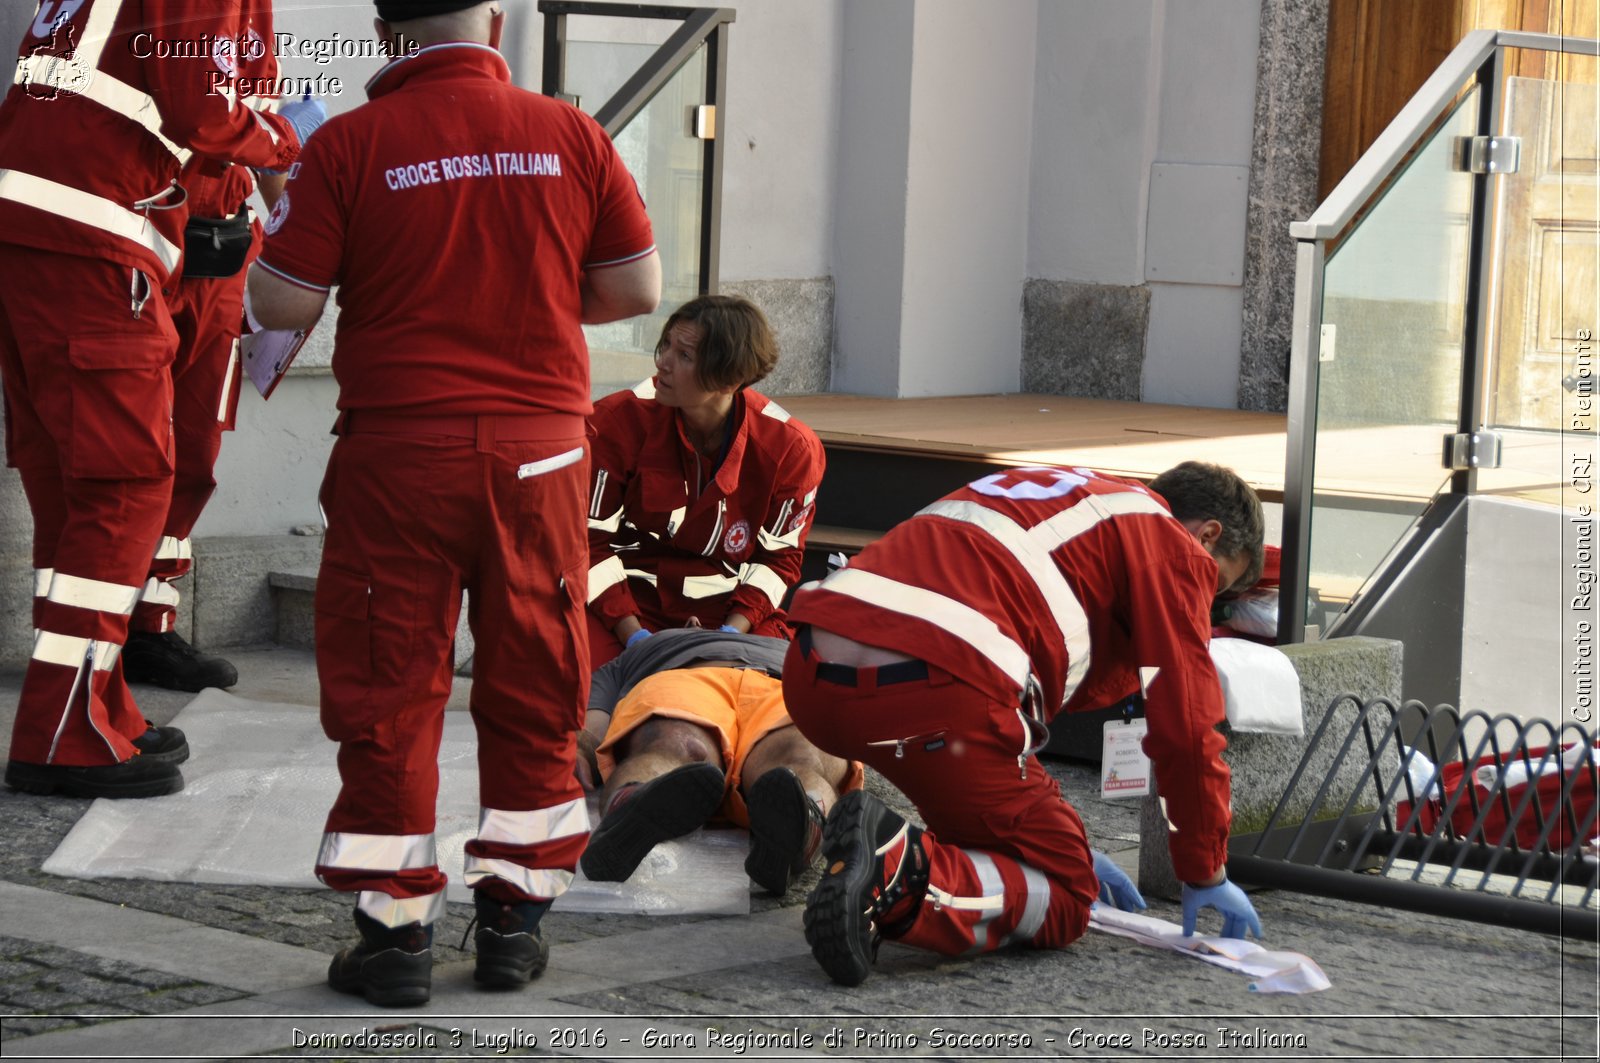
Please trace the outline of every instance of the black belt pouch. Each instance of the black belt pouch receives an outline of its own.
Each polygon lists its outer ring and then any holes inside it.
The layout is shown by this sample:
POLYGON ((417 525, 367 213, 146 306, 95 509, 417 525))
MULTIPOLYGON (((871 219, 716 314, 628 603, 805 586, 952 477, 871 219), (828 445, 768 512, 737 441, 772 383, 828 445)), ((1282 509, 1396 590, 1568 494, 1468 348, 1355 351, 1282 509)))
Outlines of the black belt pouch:
POLYGON ((233 217, 224 219, 190 218, 185 230, 185 259, 182 273, 185 278, 225 278, 237 275, 245 266, 253 239, 250 212, 246 207, 233 217))

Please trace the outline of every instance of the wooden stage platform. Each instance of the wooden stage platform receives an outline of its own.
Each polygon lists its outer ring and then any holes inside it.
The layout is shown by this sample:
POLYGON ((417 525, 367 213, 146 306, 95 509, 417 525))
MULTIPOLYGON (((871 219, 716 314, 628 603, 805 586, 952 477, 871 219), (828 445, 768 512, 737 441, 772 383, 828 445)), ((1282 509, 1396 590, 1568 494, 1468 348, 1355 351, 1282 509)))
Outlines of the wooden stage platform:
MULTIPOLYGON (((1267 501, 1282 501, 1287 444, 1285 415, 1207 408, 1027 394, 895 399, 842 394, 783 396, 778 402, 814 429, 831 451, 852 450, 1008 465, 1045 464, 1077 465, 1145 480, 1184 460, 1204 460, 1233 468, 1267 501)), ((1349 427, 1326 435, 1319 460, 1317 493, 1405 506, 1427 501, 1449 477, 1440 459, 1446 425, 1349 427)), ((1560 435, 1555 433, 1507 432, 1504 468, 1481 474, 1481 491, 1551 503, 1561 481, 1560 435)))

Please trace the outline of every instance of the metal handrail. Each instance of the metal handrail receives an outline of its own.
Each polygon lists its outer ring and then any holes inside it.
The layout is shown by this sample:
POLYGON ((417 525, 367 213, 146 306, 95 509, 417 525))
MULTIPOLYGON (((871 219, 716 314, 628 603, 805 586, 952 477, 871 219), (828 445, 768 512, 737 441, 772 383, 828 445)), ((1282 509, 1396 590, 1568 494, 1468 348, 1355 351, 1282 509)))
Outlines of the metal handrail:
POLYGON ((1291 236, 1299 240, 1329 240, 1344 230, 1385 184, 1435 122, 1456 99, 1470 77, 1501 47, 1515 47, 1593 56, 1600 53, 1595 39, 1508 31, 1480 30, 1467 34, 1306 221, 1290 223, 1291 236))

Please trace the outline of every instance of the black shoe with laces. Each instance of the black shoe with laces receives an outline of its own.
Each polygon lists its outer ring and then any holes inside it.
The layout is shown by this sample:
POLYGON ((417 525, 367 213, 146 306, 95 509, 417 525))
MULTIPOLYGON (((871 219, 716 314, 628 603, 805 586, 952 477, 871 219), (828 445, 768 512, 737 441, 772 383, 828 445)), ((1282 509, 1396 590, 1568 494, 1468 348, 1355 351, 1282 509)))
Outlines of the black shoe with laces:
POLYGON ((579 864, 590 881, 626 881, 648 853, 660 842, 685 835, 700 827, 721 804, 724 792, 724 774, 718 767, 702 761, 682 766, 645 783, 623 788, 615 794, 599 826, 593 831, 579 864))
POLYGON ((144 734, 132 740, 132 744, 139 750, 142 759, 176 765, 187 761, 190 751, 183 731, 175 727, 150 725, 144 734))
POLYGON ((361 935, 360 944, 340 950, 330 964, 327 979, 329 985, 340 992, 364 996, 369 1003, 383 1007, 412 1007, 427 1003, 431 994, 431 952, 432 928, 417 922, 394 928, 386 927, 357 909, 353 918, 361 935))
POLYGON ((550 905, 549 901, 504 903, 478 890, 474 893, 476 931, 474 938, 476 957, 474 981, 484 988, 514 988, 525 984, 542 974, 548 962, 549 949, 537 926, 550 905))
POLYGON ((808 899, 804 917, 805 936, 815 958, 835 982, 852 987, 861 983, 871 973, 882 938, 903 935, 915 920, 929 885, 928 860, 922 844, 922 832, 862 789, 846 794, 829 814, 823 837, 825 873, 808 899))
POLYGON ((4 775, 5 783, 9 788, 33 794, 89 798, 144 798, 168 795, 181 791, 185 783, 177 764, 137 755, 122 763, 87 767, 32 764, 8 759, 4 775))
POLYGON ((237 669, 225 659, 199 651, 175 631, 157 632, 130 631, 121 654, 125 678, 130 682, 146 683, 173 690, 196 692, 209 687, 228 688, 238 683, 237 669))
POLYGON ((806 792, 800 779, 791 769, 780 767, 764 772, 752 786, 746 803, 750 822, 750 850, 744 865, 748 877, 770 894, 781 895, 811 866, 820 849, 824 819, 818 806, 806 792))

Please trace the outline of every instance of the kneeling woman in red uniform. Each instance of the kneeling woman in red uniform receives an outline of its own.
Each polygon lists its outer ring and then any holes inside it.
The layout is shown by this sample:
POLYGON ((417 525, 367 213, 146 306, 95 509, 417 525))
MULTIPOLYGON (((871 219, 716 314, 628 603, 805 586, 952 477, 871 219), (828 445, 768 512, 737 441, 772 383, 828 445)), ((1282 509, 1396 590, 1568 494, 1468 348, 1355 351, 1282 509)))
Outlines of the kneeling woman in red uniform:
POLYGON ((823 448, 813 431, 751 387, 775 367, 779 352, 768 321, 755 305, 740 297, 712 295, 692 300, 671 314, 656 348, 656 376, 598 402, 587 428, 592 451, 588 604, 592 666, 598 667, 653 631, 669 627, 698 626, 777 637, 789 636, 780 604, 798 576, 824 465, 823 448))

